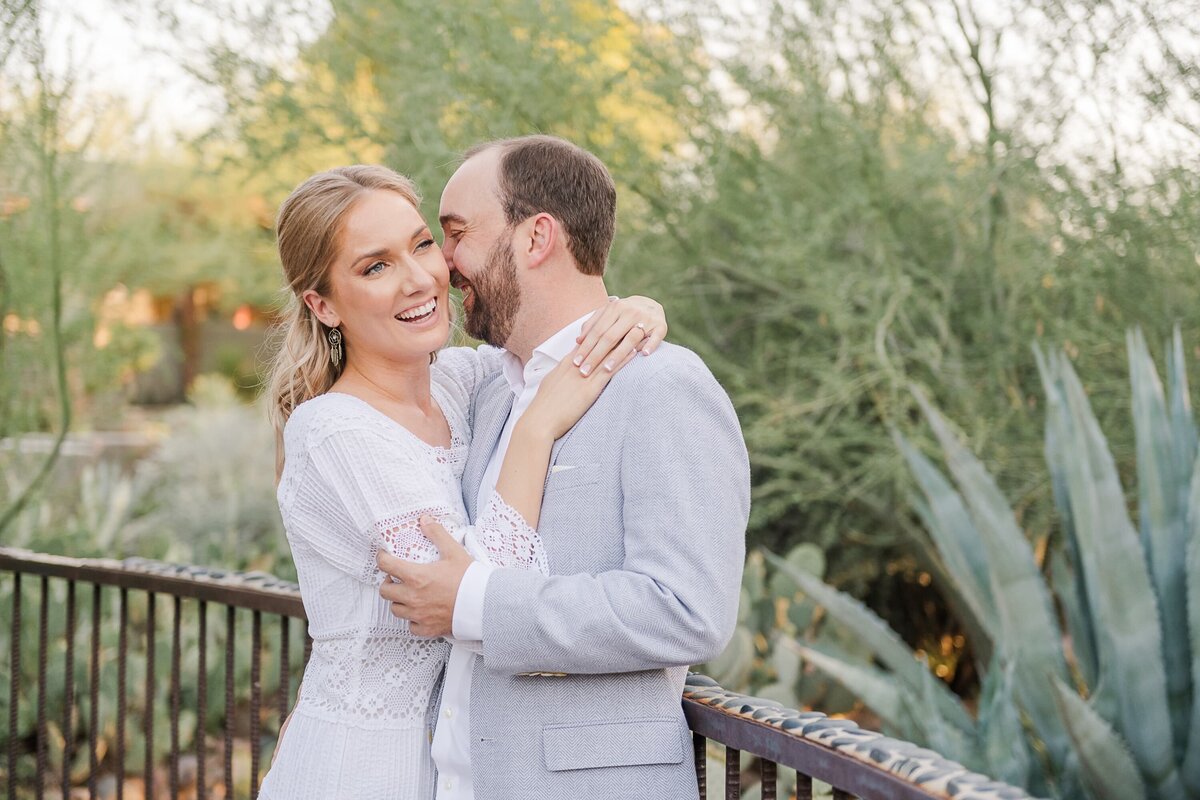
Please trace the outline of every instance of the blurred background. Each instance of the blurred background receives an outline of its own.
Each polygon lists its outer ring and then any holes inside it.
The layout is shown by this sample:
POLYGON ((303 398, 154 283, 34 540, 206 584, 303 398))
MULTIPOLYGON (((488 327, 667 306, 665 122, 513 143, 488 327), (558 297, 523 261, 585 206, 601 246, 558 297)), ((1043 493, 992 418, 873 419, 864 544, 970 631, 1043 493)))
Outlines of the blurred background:
MULTIPOLYGON (((722 662, 709 666, 727 685, 888 725, 897 722, 844 682, 824 678, 779 639, 880 665, 861 635, 833 629, 824 610, 758 550, 772 551, 872 609, 972 712, 979 704, 992 641, 936 534, 939 493, 912 477, 915 460, 938 450, 919 397, 941 410, 953 435, 984 463, 1050 586, 1053 554, 1068 546, 1046 458, 1046 395, 1034 345, 1077 370, 1131 504, 1139 497, 1126 332, 1144 331, 1148 363, 1164 364, 1175 328, 1174 388, 1200 357, 1200 15, 1194 0, 824 0, 699 2, 320 0, 0 0, 0 543, 73 556, 133 556, 295 575, 275 506, 272 434, 258 396, 282 294, 272 234, 275 211, 290 189, 314 171, 351 162, 382 162, 416 179, 429 220, 461 150, 484 139, 539 131, 567 137, 601 156, 619 184, 620 221, 608 275, 612 292, 649 294, 666 305, 673 341, 698 351, 735 401, 752 457, 754 494, 742 628, 722 662)), ((1062 789, 1027 763, 1014 779, 1062 789)))

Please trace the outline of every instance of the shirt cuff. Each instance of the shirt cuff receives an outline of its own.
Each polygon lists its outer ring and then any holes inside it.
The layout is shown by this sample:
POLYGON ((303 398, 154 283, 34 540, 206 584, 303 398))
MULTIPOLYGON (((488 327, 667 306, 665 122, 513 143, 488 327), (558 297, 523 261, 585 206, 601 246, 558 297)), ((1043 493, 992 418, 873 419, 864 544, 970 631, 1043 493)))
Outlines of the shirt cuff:
POLYGON ((483 641, 483 619, 484 599, 488 580, 496 568, 492 565, 476 560, 466 570, 458 588, 452 621, 452 630, 454 638, 463 642, 474 640, 483 641))

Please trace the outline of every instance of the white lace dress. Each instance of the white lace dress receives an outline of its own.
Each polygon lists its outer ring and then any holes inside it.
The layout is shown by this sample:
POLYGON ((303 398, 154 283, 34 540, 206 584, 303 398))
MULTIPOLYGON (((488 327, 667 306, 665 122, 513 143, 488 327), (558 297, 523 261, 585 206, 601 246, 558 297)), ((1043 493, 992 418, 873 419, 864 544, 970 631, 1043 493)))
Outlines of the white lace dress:
POLYGON ((469 441, 470 397, 484 375, 497 367, 493 353, 453 347, 441 352, 433 370, 433 393, 451 428, 450 448, 432 447, 359 398, 331 392, 296 407, 285 428, 285 466, 278 491, 279 504, 296 567, 313 645, 295 709, 259 795, 274 800, 353 798, 360 800, 429 800, 434 794, 426 719, 433 685, 448 655, 448 642, 411 635, 406 621, 396 619, 377 592, 384 576, 376 567, 376 551, 382 547, 405 559, 424 563, 438 558, 435 546, 419 531, 418 518, 425 513, 437 517, 477 557, 499 565, 548 570, 538 534, 496 496, 475 526, 468 526, 459 485, 469 441))

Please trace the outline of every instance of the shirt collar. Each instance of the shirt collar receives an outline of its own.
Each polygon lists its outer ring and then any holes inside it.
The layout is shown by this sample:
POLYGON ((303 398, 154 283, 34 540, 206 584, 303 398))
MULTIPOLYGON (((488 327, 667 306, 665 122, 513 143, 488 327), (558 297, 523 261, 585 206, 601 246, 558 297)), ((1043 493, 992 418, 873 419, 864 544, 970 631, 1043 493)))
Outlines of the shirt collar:
POLYGON ((569 324, 561 329, 535 348, 528 362, 522 366, 519 358, 506 350, 502 352, 502 371, 513 393, 518 396, 532 383, 539 383, 542 376, 569 355, 576 345, 576 340, 586 322, 596 311, 592 311, 569 324))

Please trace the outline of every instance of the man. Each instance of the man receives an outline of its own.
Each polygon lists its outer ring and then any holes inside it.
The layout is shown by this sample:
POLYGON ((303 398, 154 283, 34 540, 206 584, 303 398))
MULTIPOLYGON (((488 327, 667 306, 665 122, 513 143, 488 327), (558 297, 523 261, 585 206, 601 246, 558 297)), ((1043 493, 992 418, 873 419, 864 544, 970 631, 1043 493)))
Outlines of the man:
MULTIPOLYGON (((381 555, 380 565, 400 582, 386 582, 380 592, 419 634, 477 641, 479 656, 459 643, 448 665, 433 741, 439 800, 521 798, 696 798, 697 791, 689 734, 680 701, 687 665, 708 661, 723 650, 735 626, 749 505, 749 466, 735 411, 712 375, 692 352, 664 343, 651 358, 640 358, 617 373, 588 414, 554 446, 539 526, 552 574, 493 568, 472 560, 435 526, 426 528, 443 554, 442 561, 419 566, 381 555)), ((616 188, 600 160, 560 138, 530 136, 486 144, 471 150, 444 190, 439 211, 452 278, 463 293, 468 333, 505 349, 505 368, 477 392, 471 447, 463 478, 464 503, 472 518, 484 508, 495 484, 513 426, 530 402, 542 377, 573 350, 584 322, 608 300, 603 277, 615 226, 616 188)))

